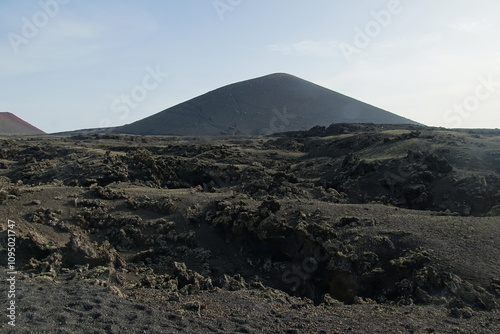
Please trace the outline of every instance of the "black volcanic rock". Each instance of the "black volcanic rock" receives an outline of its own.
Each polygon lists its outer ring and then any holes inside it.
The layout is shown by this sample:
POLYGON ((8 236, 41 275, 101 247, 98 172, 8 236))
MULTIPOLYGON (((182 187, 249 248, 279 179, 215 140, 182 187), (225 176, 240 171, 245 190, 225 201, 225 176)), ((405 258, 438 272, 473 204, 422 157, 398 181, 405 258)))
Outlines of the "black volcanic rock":
MULTIPOLYGON (((10 286, 16 287, 16 333, 88 332, 207 333, 382 333, 398 331, 408 333, 458 333, 500 333, 500 266, 498 262, 500 231, 500 130, 452 130, 411 125, 335 124, 330 127, 264 137, 185 137, 97 134, 62 136, 14 137, 0 144, 0 222, 0 258, 9 258, 9 244, 16 243, 15 275, 9 275, 10 286)), ((0 324, 0 333, 14 333, 6 322, 0 324)), ((10 297, 0 292, 0 303, 7 304, 10 297)))
POLYGON ((416 124, 415 122, 301 79, 287 74, 273 74, 266 76, 233 84, 215 90, 165 110, 142 120, 114 129, 116 133, 151 135, 253 135, 309 129, 315 126, 328 126, 333 123, 416 124))
POLYGON ((44 134, 46 133, 39 129, 19 118, 13 114, 8 112, 0 112, 0 135, 28 135, 44 134))

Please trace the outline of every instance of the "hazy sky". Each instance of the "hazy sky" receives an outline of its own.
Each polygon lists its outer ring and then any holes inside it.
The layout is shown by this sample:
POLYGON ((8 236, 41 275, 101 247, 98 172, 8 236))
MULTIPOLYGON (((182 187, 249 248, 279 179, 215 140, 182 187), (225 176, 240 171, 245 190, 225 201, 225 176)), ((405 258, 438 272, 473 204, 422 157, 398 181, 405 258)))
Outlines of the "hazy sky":
POLYGON ((112 0, 1 0, 0 5, 0 111, 9 111, 47 132, 52 132, 130 123, 224 85, 276 72, 286 72, 427 125, 449 127, 477 127, 500 128, 500 0, 357 0, 144 0, 140 1, 112 0))

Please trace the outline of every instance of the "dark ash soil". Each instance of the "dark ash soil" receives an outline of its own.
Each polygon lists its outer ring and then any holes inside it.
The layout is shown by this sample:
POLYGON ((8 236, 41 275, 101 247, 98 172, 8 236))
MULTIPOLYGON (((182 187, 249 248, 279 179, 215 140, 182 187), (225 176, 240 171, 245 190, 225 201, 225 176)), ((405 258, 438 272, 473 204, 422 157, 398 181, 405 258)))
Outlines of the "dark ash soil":
MULTIPOLYGON (((200 138, 174 137, 148 137, 108 134, 65 137, 7 137, 0 141, 0 250, 2 259, 7 259, 7 220, 16 221, 17 311, 16 332, 8 325, 5 311, 1 331, 21 333, 453 333, 500 333, 500 263, 497 256, 500 252, 500 133, 496 131, 457 131, 409 126, 337 125, 268 137, 200 138)), ((7 306, 6 284, 0 302, 7 306)))

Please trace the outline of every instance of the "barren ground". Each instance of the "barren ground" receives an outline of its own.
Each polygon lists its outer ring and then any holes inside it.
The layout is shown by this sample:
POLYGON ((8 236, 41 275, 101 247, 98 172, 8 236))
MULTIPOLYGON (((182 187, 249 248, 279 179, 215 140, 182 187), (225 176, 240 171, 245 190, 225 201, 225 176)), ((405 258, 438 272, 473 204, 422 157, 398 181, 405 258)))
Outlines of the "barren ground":
POLYGON ((8 220, 15 221, 16 245, 16 328, 7 324, 8 286, 4 282, 0 299, 2 306, 2 331, 16 333, 432 333, 499 333, 500 254, 500 133, 494 130, 473 132, 401 126, 339 125, 270 137, 198 138, 113 135, 85 135, 69 137, 16 137, 0 139, 0 237, 3 283, 7 277, 8 220))

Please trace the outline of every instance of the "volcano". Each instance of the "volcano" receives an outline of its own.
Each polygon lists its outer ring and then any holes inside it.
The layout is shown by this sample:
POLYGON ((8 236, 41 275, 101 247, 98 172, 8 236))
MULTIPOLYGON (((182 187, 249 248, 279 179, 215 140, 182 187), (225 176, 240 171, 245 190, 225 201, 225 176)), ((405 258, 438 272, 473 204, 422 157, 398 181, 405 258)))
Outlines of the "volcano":
POLYGON ((39 129, 9 112, 0 112, 0 135, 34 135, 45 134, 45 132, 39 129))
POLYGON ((316 126, 328 126, 334 123, 414 124, 418 123, 299 78, 288 74, 278 73, 228 85, 182 103, 139 121, 115 129, 114 133, 122 133, 146 135, 258 135, 289 131, 306 130, 316 126))

